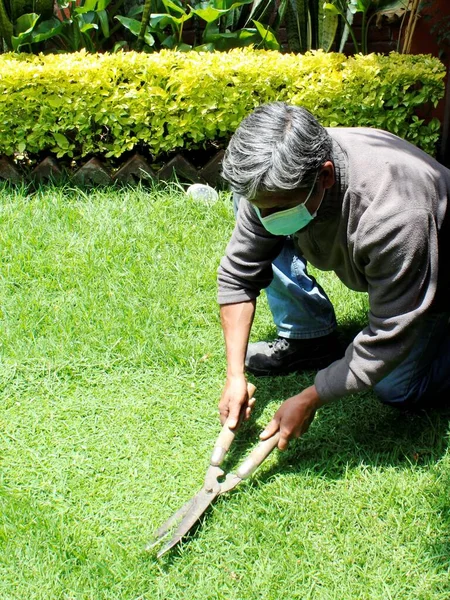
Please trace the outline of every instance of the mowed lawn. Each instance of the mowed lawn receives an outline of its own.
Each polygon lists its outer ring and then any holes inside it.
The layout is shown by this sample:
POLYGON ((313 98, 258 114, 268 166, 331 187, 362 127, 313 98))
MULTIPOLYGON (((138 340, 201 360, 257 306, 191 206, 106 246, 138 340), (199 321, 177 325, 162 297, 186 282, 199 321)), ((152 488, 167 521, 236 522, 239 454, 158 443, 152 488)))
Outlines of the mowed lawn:
MULTIPOLYGON (((191 201, 175 186, 155 189, 119 189, 85 192, 73 189, 43 188, 34 193, 5 187, 0 189, 0 598, 27 600, 214 600, 351 600, 355 599, 446 600, 450 598, 450 462, 448 450, 449 415, 433 413, 405 414, 379 404, 371 393, 350 397, 321 410, 307 434, 284 453, 275 452, 252 478, 218 500, 192 535, 161 560, 143 549, 154 530, 200 488, 219 427, 217 406, 225 374, 224 350, 216 300, 216 270, 234 224, 230 197, 224 193, 214 205, 191 201)), ((226 466, 231 469, 248 453, 281 401, 313 382, 313 374, 255 380, 258 404, 252 419, 243 427, 226 466)), ((335 304, 342 339, 346 339, 366 322, 367 298, 344 289, 332 274, 316 274, 335 304)), ((267 339, 275 334, 265 299, 261 297, 252 339, 267 339)))

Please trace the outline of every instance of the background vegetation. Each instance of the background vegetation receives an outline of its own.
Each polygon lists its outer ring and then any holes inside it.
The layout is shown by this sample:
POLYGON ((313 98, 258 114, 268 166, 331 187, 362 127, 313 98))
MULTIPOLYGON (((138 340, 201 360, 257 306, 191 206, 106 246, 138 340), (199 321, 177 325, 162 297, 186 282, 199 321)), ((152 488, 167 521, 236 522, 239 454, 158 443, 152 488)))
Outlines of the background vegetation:
MULTIPOLYGON (((10 600, 122 600, 228 599, 232 600, 355 599, 447 600, 450 595, 450 490, 447 415, 434 413, 404 414, 378 404, 371 393, 348 398, 322 410, 306 436, 283 454, 275 452, 252 479, 218 501, 197 530, 184 544, 160 561, 142 550, 155 528, 199 489, 218 430, 217 404, 224 378, 225 361, 216 300, 216 269, 234 223, 230 199, 225 194, 214 204, 195 203, 175 188, 84 193, 66 188, 42 189, 31 195, 24 189, 0 189, 1 276, 0 281, 1 380, 0 429, 0 597, 10 600)), ((256 415, 243 429, 228 464, 231 469, 247 453, 281 401, 312 382, 313 373, 258 381, 256 415)), ((365 322, 366 296, 345 290, 330 273, 318 276, 335 304, 343 340, 365 322)), ((259 304, 253 335, 256 340, 275 334, 264 298, 259 304)))
POLYGON ((411 7, 409 0, 309 0, 173 0, 56 0, 0 0, 0 38, 5 48, 33 52, 77 51, 84 48, 90 51, 116 51, 124 49, 135 49, 150 52, 164 48, 211 50, 228 50, 235 47, 254 45, 260 48, 304 52, 311 49, 342 49, 350 34, 354 44, 354 51, 367 53, 368 28, 373 17, 385 14, 408 20, 411 7), (359 41, 353 28, 353 16, 358 13, 362 15, 362 30, 359 41), (284 30, 287 45, 280 43, 280 29, 284 30))
POLYGON ((66 156, 76 158, 90 154, 116 158, 135 148, 157 157, 164 152, 201 147, 209 142, 225 145, 240 122, 253 108, 266 102, 281 100, 306 107, 326 126, 370 126, 385 129, 407 139, 433 155, 441 126, 437 119, 425 121, 426 112, 442 98, 445 69, 438 59, 427 56, 390 54, 347 57, 341 54, 318 52, 301 55, 246 49, 237 49, 227 53, 209 53, 164 51, 157 54, 128 53, 93 55, 82 53, 42 56, 5 54, 0 56, 0 152, 7 155, 52 152, 58 157, 66 156), (423 117, 416 115, 420 108, 423 117))

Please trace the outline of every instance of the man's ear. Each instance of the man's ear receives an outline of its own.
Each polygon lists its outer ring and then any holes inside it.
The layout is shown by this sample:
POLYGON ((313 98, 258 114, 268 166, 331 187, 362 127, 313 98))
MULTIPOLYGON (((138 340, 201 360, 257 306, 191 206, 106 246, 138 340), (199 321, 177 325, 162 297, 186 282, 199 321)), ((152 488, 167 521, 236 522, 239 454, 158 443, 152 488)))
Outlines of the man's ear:
POLYGON ((336 181, 335 176, 335 172, 334 165, 332 161, 329 160, 322 164, 319 174, 319 179, 321 182, 324 189, 328 189, 332 187, 336 181))

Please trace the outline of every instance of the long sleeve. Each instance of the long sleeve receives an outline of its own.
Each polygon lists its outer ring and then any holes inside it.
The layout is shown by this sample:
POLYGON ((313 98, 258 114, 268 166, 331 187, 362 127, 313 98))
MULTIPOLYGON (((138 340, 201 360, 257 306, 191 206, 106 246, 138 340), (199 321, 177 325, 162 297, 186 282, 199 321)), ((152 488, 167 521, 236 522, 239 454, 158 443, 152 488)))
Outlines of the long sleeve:
POLYGON ((236 224, 232 236, 218 270, 218 304, 230 304, 250 300, 256 298, 262 289, 268 286, 272 279, 272 262, 280 252, 284 238, 271 235, 262 226, 251 204, 242 197, 239 207, 236 224))
POLYGON ((425 209, 406 209, 368 227, 362 226, 358 232, 357 248, 358 262, 367 280, 370 310, 368 326, 360 332, 346 350, 345 357, 317 374, 315 382, 319 395, 327 400, 364 390, 376 384, 407 356, 414 343, 416 329, 420 318, 431 305, 436 289, 438 262, 438 236, 433 215, 425 209))

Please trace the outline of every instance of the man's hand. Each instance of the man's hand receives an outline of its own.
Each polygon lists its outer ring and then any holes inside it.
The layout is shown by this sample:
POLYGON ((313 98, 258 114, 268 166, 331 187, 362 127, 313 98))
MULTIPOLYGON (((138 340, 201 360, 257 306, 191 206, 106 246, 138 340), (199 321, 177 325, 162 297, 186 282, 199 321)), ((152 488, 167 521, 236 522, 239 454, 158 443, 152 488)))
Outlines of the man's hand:
POLYGON ((278 445, 279 450, 285 450, 288 446, 289 440, 298 437, 306 432, 314 418, 316 411, 322 404, 316 390, 315 386, 310 386, 299 394, 288 399, 282 404, 275 414, 272 420, 267 426, 260 436, 262 440, 269 438, 279 430, 280 432, 280 439, 278 445))
POLYGON ((228 377, 219 403, 219 408, 220 418, 222 425, 229 419, 228 425, 232 429, 236 427, 239 421, 239 417, 241 410, 245 410, 244 419, 247 420, 250 416, 251 410, 255 402, 254 398, 249 399, 248 393, 247 382, 244 375, 233 377, 228 377))

